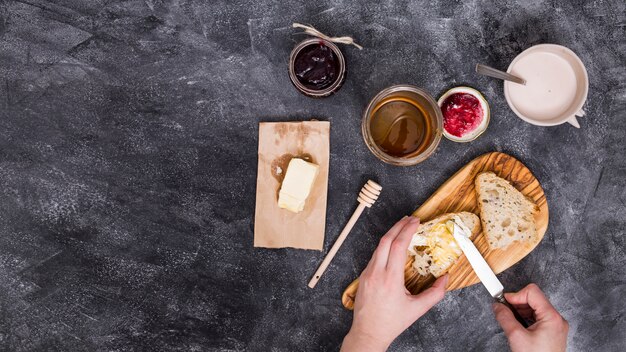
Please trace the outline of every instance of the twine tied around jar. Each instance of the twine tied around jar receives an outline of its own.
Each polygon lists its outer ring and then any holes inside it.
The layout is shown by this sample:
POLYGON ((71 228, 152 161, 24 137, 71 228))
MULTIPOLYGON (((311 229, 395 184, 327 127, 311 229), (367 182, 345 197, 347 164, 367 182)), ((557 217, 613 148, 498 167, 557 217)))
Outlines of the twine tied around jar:
POLYGON ((293 23, 292 28, 300 28, 304 29, 307 34, 326 40, 330 42, 346 44, 353 45, 360 50, 364 48, 363 47, 354 42, 353 38, 347 36, 339 37, 330 37, 322 33, 313 27, 305 25, 298 23, 293 23))

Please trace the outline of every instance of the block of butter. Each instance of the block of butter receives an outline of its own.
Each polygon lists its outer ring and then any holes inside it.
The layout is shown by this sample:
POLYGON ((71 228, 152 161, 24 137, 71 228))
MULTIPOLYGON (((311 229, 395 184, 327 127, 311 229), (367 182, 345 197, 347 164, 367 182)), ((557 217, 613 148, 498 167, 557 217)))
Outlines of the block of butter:
POLYGON ((304 208, 306 200, 310 193, 314 182, 318 174, 319 166, 315 164, 308 162, 298 158, 293 158, 289 163, 279 194, 278 205, 281 208, 286 209, 292 212, 297 213, 301 212, 304 208))

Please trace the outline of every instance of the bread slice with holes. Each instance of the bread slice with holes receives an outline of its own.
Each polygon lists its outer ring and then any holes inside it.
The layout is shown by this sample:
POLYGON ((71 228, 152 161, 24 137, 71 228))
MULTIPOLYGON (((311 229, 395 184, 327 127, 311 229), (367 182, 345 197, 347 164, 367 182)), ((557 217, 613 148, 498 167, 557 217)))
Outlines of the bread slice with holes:
POLYGON ((491 249, 502 249, 517 241, 531 243, 536 240, 537 232, 534 218, 535 214, 539 210, 536 204, 526 197, 506 180, 497 176, 492 172, 485 172, 478 175, 475 180, 482 227, 491 249))
POLYGON ((480 232, 480 221, 477 215, 469 212, 460 212, 456 213, 446 213, 422 224, 414 235, 408 249, 409 255, 413 256, 413 262, 412 266, 415 271, 421 275, 425 276, 431 274, 437 277, 443 276, 458 259, 461 255, 462 251, 456 243, 452 234, 446 224, 448 220, 455 220, 465 231, 471 238, 480 232))

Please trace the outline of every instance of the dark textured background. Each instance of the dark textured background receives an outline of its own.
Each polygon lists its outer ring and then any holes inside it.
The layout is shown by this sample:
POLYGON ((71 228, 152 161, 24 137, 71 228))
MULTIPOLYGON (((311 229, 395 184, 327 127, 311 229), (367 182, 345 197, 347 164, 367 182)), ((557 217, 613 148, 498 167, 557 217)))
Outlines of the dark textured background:
MULTIPOLYGON (((531 255, 499 277, 511 291, 537 282, 570 323, 569 347, 573 351, 624 351, 625 338, 626 117, 626 4, 622 1, 448 1, 408 2, 304 1, 234 3, 230 1, 132 1, 0 1, 0 345, 2 350, 127 351, 185 351, 244 350, 258 351, 337 350, 352 318, 339 302, 342 289, 361 272, 381 235, 401 216, 412 211, 458 168, 482 153, 495 150, 510 153, 524 162, 543 184, 550 206, 550 227, 543 241, 531 255), (312 119, 331 121, 331 159, 325 252, 252 248, 258 122, 312 119), (469 84, 484 92, 492 107, 492 122, 484 136, 468 145, 443 141, 434 156, 418 166, 402 168, 382 164, 367 150, 359 133, 361 114, 369 99, 385 86, 407 82, 424 88, 437 96, 454 85, 469 84), (580 130, 568 125, 546 128, 532 126, 518 119, 505 104, 501 82, 478 76, 471 71, 477 61, 503 69, 524 48, 545 42, 570 46, 587 66, 591 88, 580 130), (304 38, 289 26, 295 21, 309 23, 332 35, 353 35, 366 49, 343 47, 349 71, 344 87, 331 98, 315 100, 296 93, 287 76, 287 57, 293 45, 304 38), (306 283, 355 207, 358 190, 369 176, 385 186, 379 202, 361 219, 316 289, 309 290, 306 283)), ((395 351, 494 351, 506 349, 506 340, 493 318, 487 291, 479 285, 451 293, 391 345, 395 351)))

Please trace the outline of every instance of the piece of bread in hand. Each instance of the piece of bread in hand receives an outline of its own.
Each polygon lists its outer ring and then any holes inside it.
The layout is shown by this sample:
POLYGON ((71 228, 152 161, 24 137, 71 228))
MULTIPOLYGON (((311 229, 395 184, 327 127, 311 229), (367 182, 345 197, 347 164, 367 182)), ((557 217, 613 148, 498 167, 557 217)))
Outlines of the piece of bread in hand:
POLYGON ((491 249, 505 248, 515 241, 524 241, 531 242, 535 240, 537 235, 536 226, 534 218, 535 213, 539 210, 536 204, 526 197, 506 180, 497 176, 492 172, 483 172, 477 176, 475 180, 482 227, 491 249))
POLYGON ((462 251, 454 239, 453 235, 445 224, 449 220, 455 220, 461 227, 465 229, 469 237, 471 238, 480 232, 480 221, 477 215, 469 212, 460 212, 458 213, 450 213, 444 214, 422 224, 414 235, 408 248, 409 254, 414 257, 413 268, 421 275, 425 276, 429 274, 439 277, 445 274, 461 255, 462 251))

